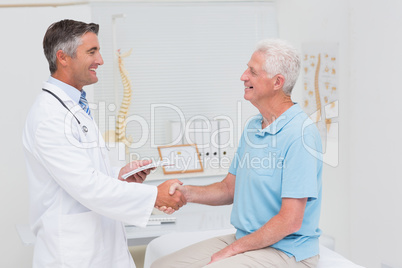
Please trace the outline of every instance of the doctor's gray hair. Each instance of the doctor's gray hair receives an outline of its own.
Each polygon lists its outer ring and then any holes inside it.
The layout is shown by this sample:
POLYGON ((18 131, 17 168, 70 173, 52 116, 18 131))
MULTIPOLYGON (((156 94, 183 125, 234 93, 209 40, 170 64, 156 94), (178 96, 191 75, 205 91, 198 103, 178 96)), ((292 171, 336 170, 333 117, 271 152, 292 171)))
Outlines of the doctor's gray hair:
POLYGON ((294 86, 299 75, 301 63, 299 54, 297 50, 285 41, 276 39, 266 39, 259 42, 256 47, 256 51, 261 52, 265 57, 265 65, 261 67, 266 71, 269 78, 271 78, 278 74, 284 75, 285 80, 283 90, 286 95, 291 95, 292 90, 294 86))
POLYGON ((81 37, 85 34, 89 32, 94 32, 97 36, 99 29, 99 25, 94 23, 90 23, 88 24, 83 22, 71 20, 63 20, 52 24, 49 26, 43 40, 43 45, 44 53, 46 57, 49 64, 49 68, 52 75, 57 70, 56 57, 57 51, 61 50, 68 55, 73 58, 76 56, 76 51, 78 47, 82 42, 81 37))

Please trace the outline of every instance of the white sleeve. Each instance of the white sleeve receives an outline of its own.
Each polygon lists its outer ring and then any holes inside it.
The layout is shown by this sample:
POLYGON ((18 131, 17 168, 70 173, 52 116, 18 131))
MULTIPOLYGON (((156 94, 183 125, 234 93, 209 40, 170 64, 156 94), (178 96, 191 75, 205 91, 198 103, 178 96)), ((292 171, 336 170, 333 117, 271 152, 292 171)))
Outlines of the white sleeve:
POLYGON ((113 177, 117 179, 119 174, 122 167, 113 166, 112 169, 112 171, 113 177))

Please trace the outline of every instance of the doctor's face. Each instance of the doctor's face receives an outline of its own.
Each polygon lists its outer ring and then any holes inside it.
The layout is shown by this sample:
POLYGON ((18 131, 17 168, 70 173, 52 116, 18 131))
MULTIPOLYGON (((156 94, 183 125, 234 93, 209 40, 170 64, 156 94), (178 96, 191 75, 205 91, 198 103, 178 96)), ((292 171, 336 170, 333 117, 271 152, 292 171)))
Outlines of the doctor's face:
POLYGON ((103 65, 103 60, 100 52, 100 48, 97 35, 95 33, 89 32, 82 36, 82 43, 78 47, 74 58, 69 57, 69 79, 74 87, 81 90, 83 86, 89 85, 97 82, 98 80, 96 72, 99 65, 103 65))

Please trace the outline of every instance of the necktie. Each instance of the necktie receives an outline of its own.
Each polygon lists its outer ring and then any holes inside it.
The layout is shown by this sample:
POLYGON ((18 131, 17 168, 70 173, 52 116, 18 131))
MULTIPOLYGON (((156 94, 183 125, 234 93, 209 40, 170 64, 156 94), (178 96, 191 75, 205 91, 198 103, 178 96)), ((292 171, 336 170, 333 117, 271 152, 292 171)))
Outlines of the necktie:
POLYGON ((88 103, 87 99, 86 98, 86 92, 83 90, 81 90, 81 94, 79 102, 79 104, 86 113, 92 118, 88 103))

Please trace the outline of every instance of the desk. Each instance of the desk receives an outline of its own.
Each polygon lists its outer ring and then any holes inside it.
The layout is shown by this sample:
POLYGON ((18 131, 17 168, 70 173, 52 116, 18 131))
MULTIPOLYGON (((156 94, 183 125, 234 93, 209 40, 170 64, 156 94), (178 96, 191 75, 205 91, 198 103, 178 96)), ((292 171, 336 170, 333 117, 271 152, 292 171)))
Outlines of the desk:
POLYGON ((202 231, 211 230, 228 229, 233 227, 230 223, 230 215, 232 207, 231 205, 227 206, 219 206, 215 207, 189 203, 178 211, 171 215, 177 218, 175 223, 169 223, 153 226, 148 226, 143 228, 132 226, 126 226, 126 230, 128 243, 128 246, 145 245, 155 238, 165 234, 176 232, 183 232, 202 231))

